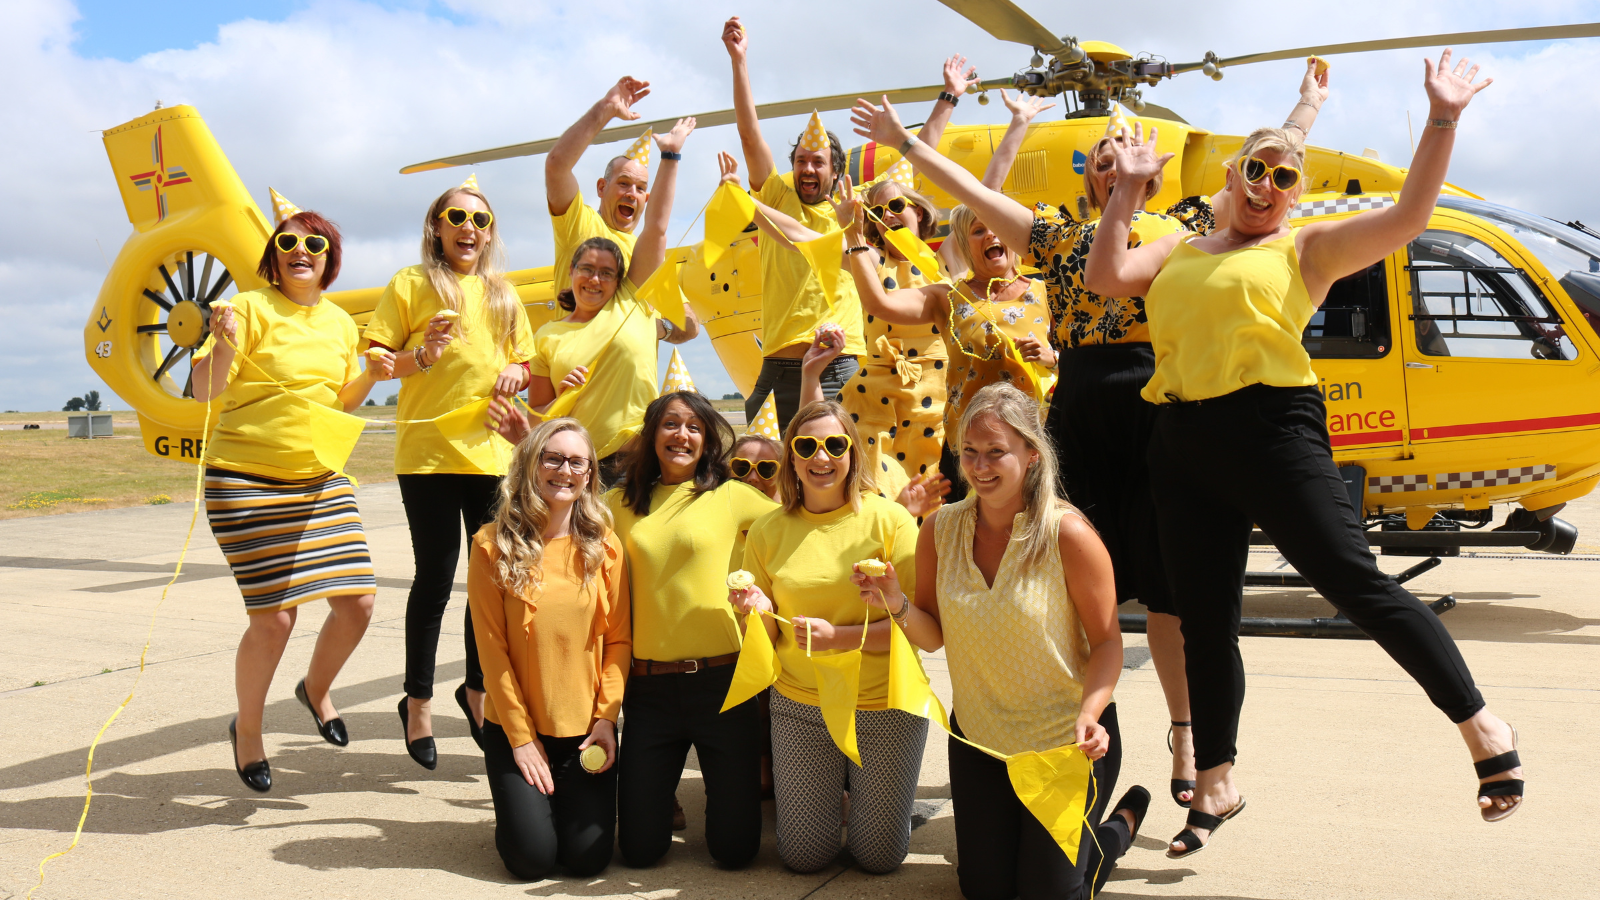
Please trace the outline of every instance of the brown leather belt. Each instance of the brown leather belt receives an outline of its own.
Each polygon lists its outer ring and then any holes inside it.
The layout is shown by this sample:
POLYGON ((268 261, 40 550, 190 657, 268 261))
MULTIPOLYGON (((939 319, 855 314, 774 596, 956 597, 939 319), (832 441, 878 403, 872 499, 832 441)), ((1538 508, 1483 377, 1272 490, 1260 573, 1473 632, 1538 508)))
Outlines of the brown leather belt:
POLYGON ((719 656, 676 662, 662 662, 649 660, 633 659, 630 672, 632 676, 671 674, 692 674, 708 668, 724 666, 736 663, 740 654, 736 652, 719 656))

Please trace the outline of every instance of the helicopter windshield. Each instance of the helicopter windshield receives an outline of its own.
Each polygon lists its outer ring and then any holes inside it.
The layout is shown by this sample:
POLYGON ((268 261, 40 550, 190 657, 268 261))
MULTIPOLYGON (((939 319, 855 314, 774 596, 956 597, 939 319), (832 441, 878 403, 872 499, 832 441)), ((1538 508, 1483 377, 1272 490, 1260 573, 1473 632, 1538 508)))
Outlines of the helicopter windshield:
POLYGON ((1538 259, 1567 292, 1593 326, 1600 328, 1600 237, 1567 225, 1497 204, 1456 196, 1440 196, 1438 206, 1463 212, 1488 220, 1505 231, 1538 259))

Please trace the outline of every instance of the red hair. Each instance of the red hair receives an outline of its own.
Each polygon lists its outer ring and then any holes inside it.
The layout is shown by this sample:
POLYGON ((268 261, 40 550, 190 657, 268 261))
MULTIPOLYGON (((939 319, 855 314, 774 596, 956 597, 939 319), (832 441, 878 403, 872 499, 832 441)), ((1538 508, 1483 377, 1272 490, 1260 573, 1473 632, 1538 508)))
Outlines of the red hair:
POLYGON ((257 270, 258 275, 275 286, 280 280, 277 258, 276 237, 285 231, 290 224, 297 224, 310 233, 326 237, 330 245, 325 253, 325 269, 319 285, 325 290, 335 281, 339 273, 342 260, 341 236, 338 227, 319 213, 312 211, 302 211, 286 219, 276 227, 269 237, 257 270))

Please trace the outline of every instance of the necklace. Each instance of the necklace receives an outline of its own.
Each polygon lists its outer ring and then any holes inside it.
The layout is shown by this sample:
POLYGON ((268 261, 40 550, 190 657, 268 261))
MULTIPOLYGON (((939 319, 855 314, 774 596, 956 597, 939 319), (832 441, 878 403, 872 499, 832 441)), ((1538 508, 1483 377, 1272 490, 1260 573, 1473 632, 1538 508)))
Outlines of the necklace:
MULTIPOLYGON (((997 280, 1003 282, 999 289, 1000 293, 1022 278, 1019 274, 1007 280, 1001 277, 991 278, 986 287, 986 297, 979 299, 972 288, 965 282, 957 282, 955 288, 956 295, 966 296, 961 292, 966 289, 972 300, 972 308, 975 314, 997 331, 1001 326, 992 316, 995 295, 994 284, 997 280), (981 304, 987 303, 990 310, 985 310, 981 304)), ((984 361, 992 361, 1000 357, 1005 352, 1005 344, 1003 340, 997 341, 982 354, 975 352, 964 344, 960 335, 955 316, 955 303, 948 303, 948 313, 950 336, 964 355, 984 361)))

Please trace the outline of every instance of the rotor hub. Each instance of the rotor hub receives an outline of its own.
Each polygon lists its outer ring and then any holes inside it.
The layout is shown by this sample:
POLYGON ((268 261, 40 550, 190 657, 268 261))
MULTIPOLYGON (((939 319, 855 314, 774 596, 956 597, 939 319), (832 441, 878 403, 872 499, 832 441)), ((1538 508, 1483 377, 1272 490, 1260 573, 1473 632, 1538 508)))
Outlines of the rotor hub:
POLYGON ((188 348, 192 350, 198 348, 207 335, 206 322, 207 317, 198 304, 191 300, 183 300, 173 305, 167 321, 167 334, 174 345, 188 348))

